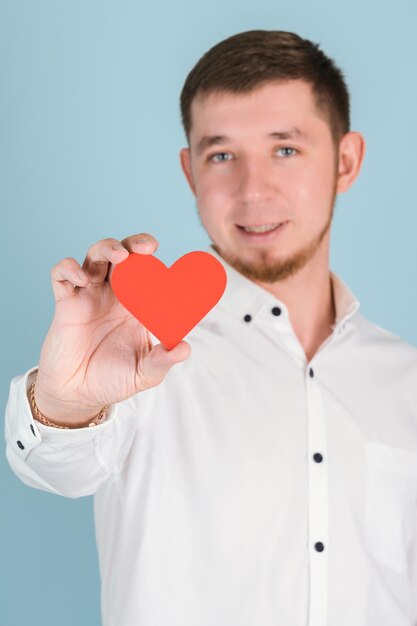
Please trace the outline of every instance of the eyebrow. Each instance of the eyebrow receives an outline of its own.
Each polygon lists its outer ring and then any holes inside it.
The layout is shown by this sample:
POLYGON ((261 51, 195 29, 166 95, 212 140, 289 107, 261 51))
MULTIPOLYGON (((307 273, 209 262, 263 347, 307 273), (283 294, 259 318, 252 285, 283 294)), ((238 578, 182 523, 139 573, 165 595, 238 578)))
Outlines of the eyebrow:
MULTIPOLYGON (((271 138, 280 140, 297 139, 301 139, 308 140, 308 134, 297 127, 293 127, 287 130, 270 132, 267 136, 271 138)), ((211 136, 203 136, 197 144, 196 152, 198 156, 208 148, 214 145, 220 145, 228 142, 231 139, 224 135, 213 135, 211 136)))

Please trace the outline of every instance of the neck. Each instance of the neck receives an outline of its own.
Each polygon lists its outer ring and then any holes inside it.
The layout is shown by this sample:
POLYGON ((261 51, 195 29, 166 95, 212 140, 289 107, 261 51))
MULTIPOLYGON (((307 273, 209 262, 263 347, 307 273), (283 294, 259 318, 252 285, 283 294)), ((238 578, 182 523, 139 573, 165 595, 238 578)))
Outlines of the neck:
POLYGON ((336 313, 327 251, 322 249, 300 270, 296 274, 276 283, 263 283, 256 281, 259 285, 271 293, 286 305, 292 326, 304 350, 308 362, 311 360, 323 342, 332 332, 331 326, 335 323, 336 313))

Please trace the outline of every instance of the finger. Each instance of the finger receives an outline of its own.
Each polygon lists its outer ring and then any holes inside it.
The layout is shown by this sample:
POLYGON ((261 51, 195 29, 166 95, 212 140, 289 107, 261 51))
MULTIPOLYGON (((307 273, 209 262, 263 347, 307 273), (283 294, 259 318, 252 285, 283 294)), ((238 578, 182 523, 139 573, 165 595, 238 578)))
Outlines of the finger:
POLYGON ((99 241, 91 246, 88 250, 81 269, 88 275, 90 283, 97 284, 103 283, 108 274, 110 264, 116 264, 126 259, 128 255, 128 250, 123 246, 119 240, 112 238, 108 238, 99 241))
MULTIPOLYGON (((123 239, 120 243, 129 253, 146 254, 153 254, 159 246, 158 241, 151 235, 147 233, 140 233, 123 239)), ((109 268, 109 271, 106 279, 110 281, 114 269, 114 265, 109 268)), ((125 261, 125 258, 121 259, 125 261)))
POLYGON ((55 264, 51 270, 51 279, 53 292, 55 301, 58 301, 70 297, 74 294, 75 287, 82 287, 88 284, 88 278, 75 258, 68 257, 55 264))
POLYGON ((127 248, 131 252, 135 252, 145 254, 152 254, 156 251, 159 246, 158 241, 151 234, 147 233, 140 233, 135 235, 127 237, 121 241, 121 244, 127 248))
POLYGON ((142 233, 126 238, 122 241, 112 238, 101 240, 90 247, 88 251, 82 267, 89 277, 92 283, 99 283, 109 279, 112 271, 112 266, 123 261, 127 258, 129 252, 134 252, 146 254, 152 254, 157 248, 159 244, 155 238, 147 233, 142 233))
POLYGON ((172 366, 187 359, 191 352, 191 345, 182 339, 173 349, 169 350, 161 343, 154 346, 146 357, 142 365, 142 375, 149 384, 156 385, 160 383, 172 366))

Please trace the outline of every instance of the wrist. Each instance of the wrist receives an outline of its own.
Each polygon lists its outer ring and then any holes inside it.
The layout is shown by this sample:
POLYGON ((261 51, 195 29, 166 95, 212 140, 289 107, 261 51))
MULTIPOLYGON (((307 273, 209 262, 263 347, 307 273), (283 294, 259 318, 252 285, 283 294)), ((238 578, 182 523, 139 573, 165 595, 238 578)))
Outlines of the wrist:
POLYGON ((57 428, 66 429, 88 427, 98 425, 104 421, 108 407, 104 406, 99 408, 86 411, 77 409, 69 409, 61 403, 52 403, 45 399, 41 391, 36 388, 37 376, 37 371, 32 373, 27 392, 28 398, 32 413, 34 419, 45 425, 57 428))

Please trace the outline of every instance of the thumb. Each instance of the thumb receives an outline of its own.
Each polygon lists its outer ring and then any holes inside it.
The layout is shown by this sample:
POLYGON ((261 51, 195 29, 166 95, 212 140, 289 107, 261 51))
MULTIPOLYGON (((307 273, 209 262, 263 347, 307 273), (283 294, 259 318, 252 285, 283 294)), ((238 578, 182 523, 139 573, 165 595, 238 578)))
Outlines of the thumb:
POLYGON ((157 384, 162 381, 162 380, 172 366, 187 359, 191 352, 191 347, 186 341, 180 341, 175 347, 169 350, 161 343, 154 346, 148 354, 146 359, 147 361, 146 379, 154 381, 153 380, 157 379, 157 384))

